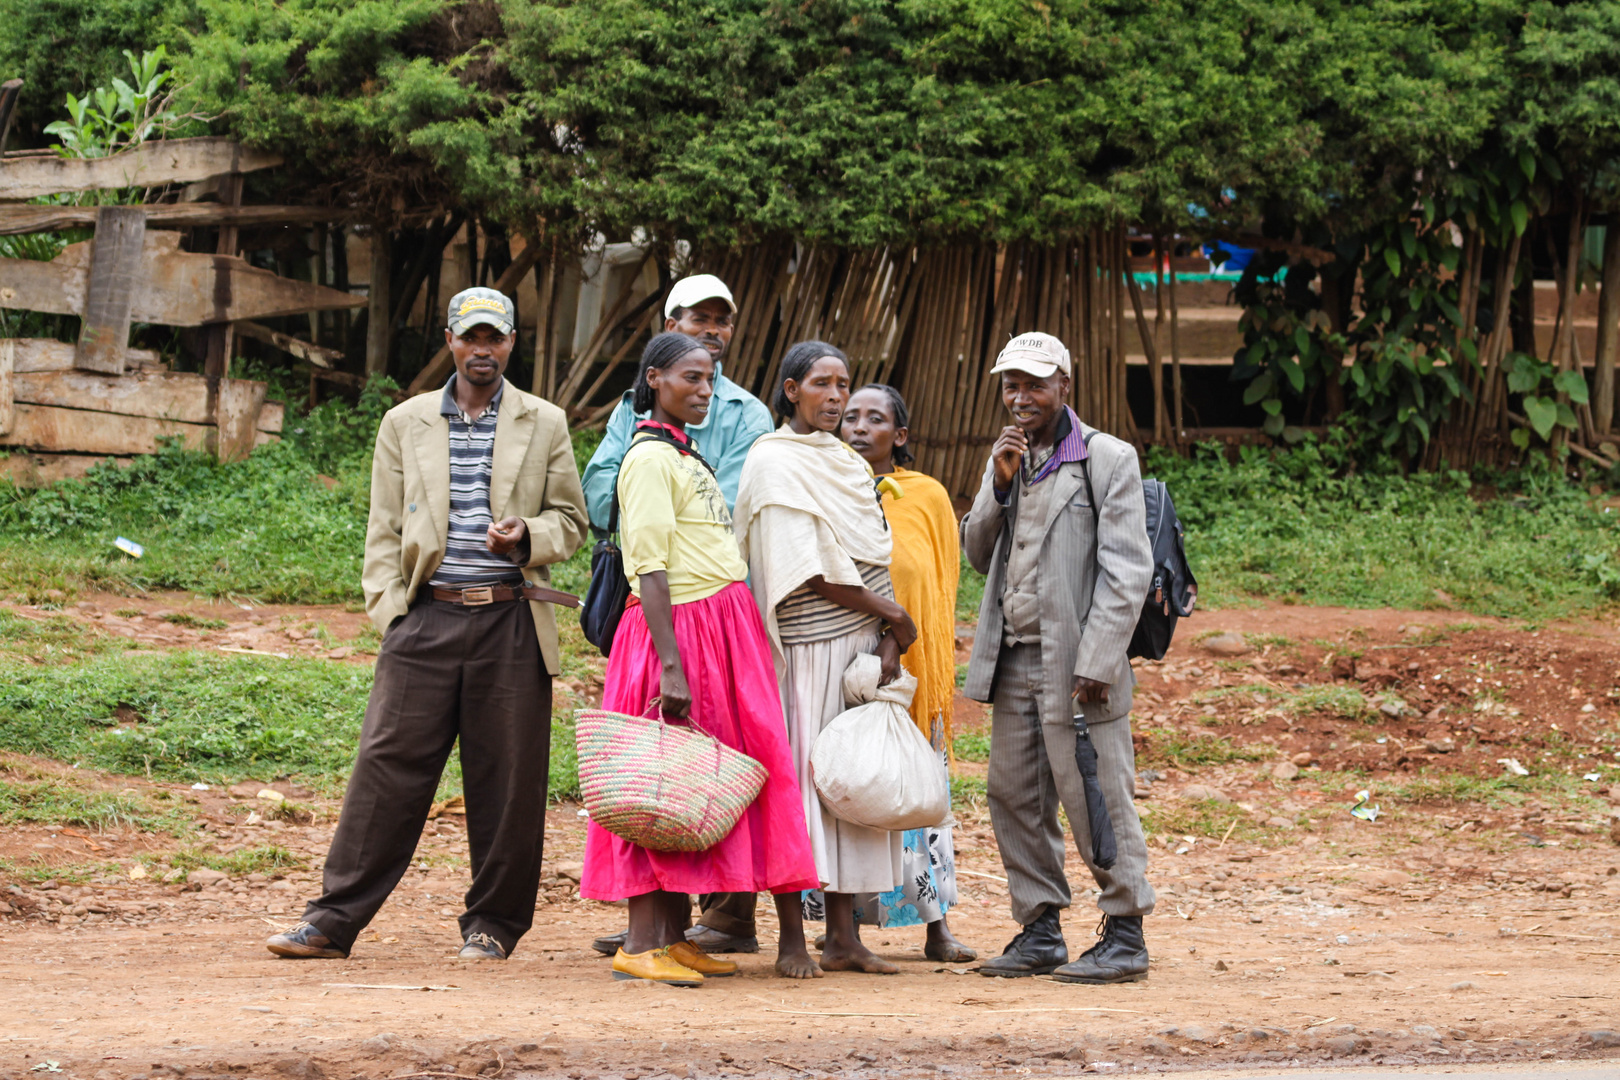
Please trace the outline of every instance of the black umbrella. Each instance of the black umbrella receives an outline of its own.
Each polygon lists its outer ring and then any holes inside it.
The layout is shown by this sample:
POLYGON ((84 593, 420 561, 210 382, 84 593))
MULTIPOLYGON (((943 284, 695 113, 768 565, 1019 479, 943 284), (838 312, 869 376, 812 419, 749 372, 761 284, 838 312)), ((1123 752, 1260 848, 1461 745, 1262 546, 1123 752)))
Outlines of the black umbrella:
POLYGON ((1117 844, 1111 819, 1098 778, 1098 761, 1095 747, 1090 738, 1088 726, 1083 715, 1077 714, 1073 718, 1076 735, 1075 758, 1082 780, 1089 826, 1093 862, 1099 869, 1110 870, 1117 858, 1117 844))

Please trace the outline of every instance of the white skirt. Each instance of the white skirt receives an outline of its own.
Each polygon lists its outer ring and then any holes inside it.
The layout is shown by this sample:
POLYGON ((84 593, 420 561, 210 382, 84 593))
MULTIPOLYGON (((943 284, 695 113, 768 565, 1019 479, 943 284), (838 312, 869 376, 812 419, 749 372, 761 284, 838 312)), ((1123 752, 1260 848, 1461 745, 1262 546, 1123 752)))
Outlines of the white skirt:
POLYGON ((784 646, 785 670, 782 689, 791 749, 794 757, 809 834, 818 874, 826 891, 842 893, 886 892, 895 889, 902 882, 903 834, 844 822, 825 811, 812 781, 809 762, 813 744, 823 727, 845 710, 841 677, 854 656, 874 651, 880 637, 876 630, 863 631, 826 641, 784 646))

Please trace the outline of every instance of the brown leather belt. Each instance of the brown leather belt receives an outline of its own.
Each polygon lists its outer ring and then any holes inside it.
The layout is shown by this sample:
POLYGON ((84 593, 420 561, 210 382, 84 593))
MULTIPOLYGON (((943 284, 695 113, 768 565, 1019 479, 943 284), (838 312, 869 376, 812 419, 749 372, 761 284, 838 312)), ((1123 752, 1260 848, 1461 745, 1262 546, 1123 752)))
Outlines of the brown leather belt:
POLYGON ((478 586, 459 588, 432 587, 432 599, 459 605, 480 606, 493 603, 526 600, 550 603, 573 608, 581 606, 581 600, 573 594, 545 587, 526 584, 520 587, 506 585, 478 586))

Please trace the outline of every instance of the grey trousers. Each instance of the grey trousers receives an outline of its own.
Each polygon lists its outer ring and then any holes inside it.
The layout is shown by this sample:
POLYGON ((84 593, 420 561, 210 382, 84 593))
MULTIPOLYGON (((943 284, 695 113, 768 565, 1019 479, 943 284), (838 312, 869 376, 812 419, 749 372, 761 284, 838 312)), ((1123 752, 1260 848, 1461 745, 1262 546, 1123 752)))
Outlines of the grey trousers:
POLYGON ((1008 878, 1012 918, 1023 926, 1033 922, 1046 904, 1066 909, 1072 898, 1065 872, 1065 839, 1059 823, 1059 804, 1066 811, 1080 851, 1101 892, 1098 908, 1112 916, 1150 915, 1155 905, 1155 893, 1146 878, 1147 849, 1142 827, 1134 807, 1135 762, 1128 715, 1089 727, 1097 754, 1099 779, 1116 835, 1118 855, 1112 870, 1102 871, 1091 862, 1088 819, 1081 778, 1075 761, 1072 716, 1040 716, 1041 669, 1039 645, 1003 646, 997 664, 987 796, 992 824, 1008 878))

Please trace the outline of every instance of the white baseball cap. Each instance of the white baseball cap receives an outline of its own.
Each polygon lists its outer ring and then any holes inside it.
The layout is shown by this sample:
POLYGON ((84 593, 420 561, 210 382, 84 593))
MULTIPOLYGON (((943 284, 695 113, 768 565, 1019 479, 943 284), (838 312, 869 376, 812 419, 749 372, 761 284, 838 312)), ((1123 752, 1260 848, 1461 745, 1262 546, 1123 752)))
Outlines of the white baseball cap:
POLYGON ((671 289, 664 308, 665 318, 673 318, 675 310, 693 307, 705 300, 715 298, 723 300, 734 315, 738 309, 729 288, 717 276, 710 274, 699 274, 686 277, 676 282, 671 289))
POLYGON ((1031 332, 1014 337, 1001 351, 991 371, 992 374, 1008 370, 1021 370, 1043 380, 1060 371, 1064 375, 1071 374, 1070 351, 1053 335, 1037 332, 1031 332))

